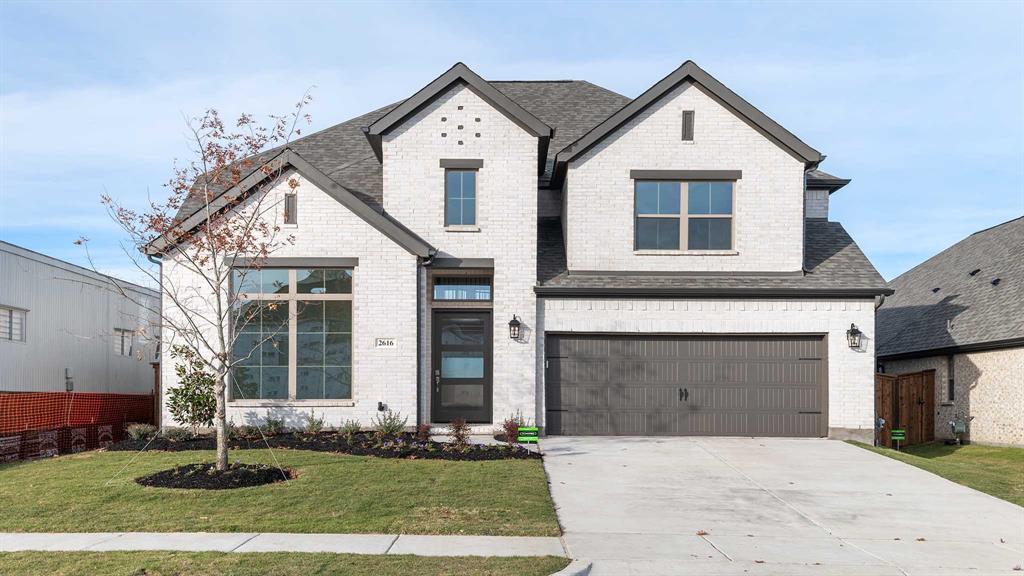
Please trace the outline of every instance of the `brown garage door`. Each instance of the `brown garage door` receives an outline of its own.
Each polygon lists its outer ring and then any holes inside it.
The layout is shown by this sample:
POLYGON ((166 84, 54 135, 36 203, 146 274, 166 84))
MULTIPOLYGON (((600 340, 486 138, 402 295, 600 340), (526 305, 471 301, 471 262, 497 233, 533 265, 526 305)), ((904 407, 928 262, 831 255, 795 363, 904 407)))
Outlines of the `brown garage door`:
POLYGON ((570 334, 546 336, 546 425, 548 434, 575 435, 686 435, 819 437, 827 434, 827 380, 824 337, 820 336, 720 336, 590 335, 570 334))

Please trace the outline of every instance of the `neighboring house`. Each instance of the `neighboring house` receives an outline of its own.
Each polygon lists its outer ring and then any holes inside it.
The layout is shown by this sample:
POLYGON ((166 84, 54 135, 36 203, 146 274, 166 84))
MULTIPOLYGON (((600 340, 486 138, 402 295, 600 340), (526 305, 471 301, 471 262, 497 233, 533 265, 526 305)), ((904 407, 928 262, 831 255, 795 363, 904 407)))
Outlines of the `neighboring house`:
MULTIPOLYGON (((874 305, 890 289, 839 223, 827 221, 829 195, 848 183, 816 169, 824 157, 689 61, 634 100, 584 81, 487 81, 459 63, 406 100, 310 135, 265 155, 266 161, 287 164, 300 184, 288 233, 296 239, 265 262, 256 292, 285 291, 303 312, 279 319, 293 337, 237 373, 228 412, 235 421, 258 421, 267 416, 298 417, 313 409, 334 424, 353 418, 367 426, 381 405, 436 425, 464 416, 481 430, 519 413, 552 434, 807 436, 873 438, 874 305), (309 304, 309 281, 326 294, 324 310, 309 304), (850 330, 864 339, 851 350, 850 330)), ((166 275, 183 287, 194 281, 176 264, 174 247, 154 245, 166 275)), ((199 201, 191 201, 179 213, 186 229, 202 223, 199 201)), ((246 194, 260 179, 255 176, 226 194, 246 194)), ((164 362, 163 379, 173 386, 173 365, 164 362)), ((287 185, 268 191, 282 202, 287 185)))
POLYGON ((157 291, 120 280, 4 242, 0 241, 0 392, 85 392, 153 394, 155 376, 152 363, 156 360, 159 336, 155 331, 160 296, 157 291))
POLYGON ((878 359, 880 371, 896 375, 934 369, 937 413, 935 420, 936 438, 952 438, 949 421, 970 418, 967 437, 970 441, 993 444, 1024 445, 1024 221, 1023 217, 975 233, 889 282, 895 292, 878 312, 878 359))

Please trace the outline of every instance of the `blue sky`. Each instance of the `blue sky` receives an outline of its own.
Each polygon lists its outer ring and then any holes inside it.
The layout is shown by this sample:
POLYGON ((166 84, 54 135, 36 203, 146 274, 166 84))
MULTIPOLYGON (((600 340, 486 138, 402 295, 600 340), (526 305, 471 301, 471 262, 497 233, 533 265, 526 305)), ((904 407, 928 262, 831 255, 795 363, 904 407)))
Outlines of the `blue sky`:
POLYGON ((161 196, 175 158, 188 158, 182 118, 213 106, 225 113, 283 113, 314 85, 313 129, 319 129, 408 96, 459 60, 489 79, 586 79, 633 98, 689 58, 827 156, 823 169, 854 181, 832 197, 832 218, 843 223, 887 279, 895 276, 970 233, 1024 214, 1024 3, 610 3, 420 4, 260 3, 21 3, 0 1, 0 239, 81 264, 85 254, 71 241, 88 235, 98 267, 107 272, 139 279, 119 246, 120 236, 97 200, 105 191, 130 205, 142 205, 149 195, 161 196))

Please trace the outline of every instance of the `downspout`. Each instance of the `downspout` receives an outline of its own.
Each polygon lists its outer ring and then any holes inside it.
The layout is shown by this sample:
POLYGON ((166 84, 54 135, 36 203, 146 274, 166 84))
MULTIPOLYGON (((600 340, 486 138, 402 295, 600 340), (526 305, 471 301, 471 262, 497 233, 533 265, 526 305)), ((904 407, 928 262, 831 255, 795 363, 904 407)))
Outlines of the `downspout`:
POLYGON ((423 374, 422 341, 421 329, 424 317, 423 308, 423 302, 424 292, 427 288, 425 282, 425 268, 432 264, 436 251, 431 249, 426 257, 420 258, 420 263, 417 267, 416 292, 416 403, 416 420, 417 426, 423 423, 421 419, 423 400, 423 392, 421 379, 423 374), (423 289, 421 291, 421 272, 424 278, 423 289))

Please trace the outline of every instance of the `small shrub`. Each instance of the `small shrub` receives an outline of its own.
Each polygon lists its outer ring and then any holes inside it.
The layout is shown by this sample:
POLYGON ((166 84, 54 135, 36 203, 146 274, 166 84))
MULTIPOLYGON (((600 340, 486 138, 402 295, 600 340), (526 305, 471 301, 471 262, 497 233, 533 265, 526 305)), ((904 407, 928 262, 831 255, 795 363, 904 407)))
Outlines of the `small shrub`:
POLYGON ((323 415, 318 418, 312 410, 310 413, 305 416, 306 422, 304 428, 305 434, 314 435, 321 433, 325 428, 325 419, 323 415))
POLYGON ((418 441, 425 442, 429 442, 431 435, 431 426, 428 424, 417 424, 415 436, 418 441))
POLYGON ((196 434, 201 426, 209 427, 213 425, 216 409, 216 401, 214 393, 215 377, 206 371, 206 365, 195 352, 184 346, 176 346, 172 348, 171 356, 179 361, 175 366, 175 372, 179 382, 177 386, 169 388, 167 392, 167 402, 168 410, 177 422, 190 426, 196 434))
POLYGON ((191 440, 194 436, 193 432, 187 428, 175 427, 169 427, 164 429, 163 435, 170 441, 175 442, 191 440))
POLYGON ((126 425, 126 431, 129 437, 133 440, 146 440, 152 437, 157 432, 157 427, 151 424, 139 423, 134 423, 126 425))
POLYGON ((518 420, 513 417, 505 419, 502 424, 502 428, 504 436, 505 442, 511 446, 512 445, 518 444, 518 432, 521 425, 519 420, 518 420))
POLYGON ((400 412, 394 412, 389 409, 373 417, 372 424, 379 436, 397 436, 403 431, 407 421, 408 417, 402 418, 400 412))
POLYGON ((361 430, 361 426, 359 420, 346 420, 339 429, 340 433, 350 440, 361 430))
POLYGON ((275 436, 281 434, 285 431, 286 427, 283 419, 271 417, 267 416, 264 420, 262 428, 265 435, 270 436, 275 436))
POLYGON ((250 425, 242 425, 232 428, 235 438, 250 439, 259 438, 261 435, 258 427, 250 425))
POLYGON ((456 418, 448 425, 448 435, 450 436, 451 444, 457 451, 464 452, 469 448, 469 443, 470 427, 464 418, 456 418))

